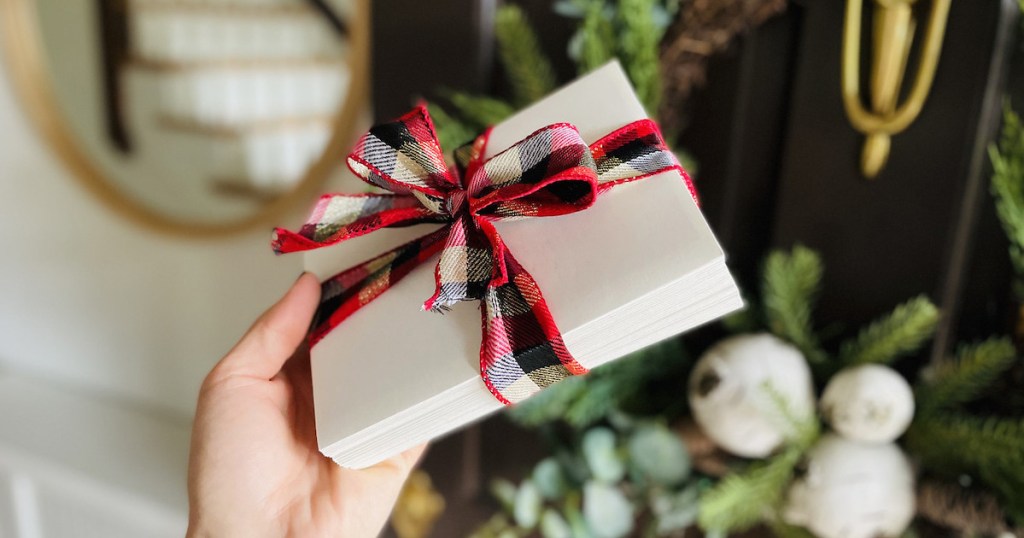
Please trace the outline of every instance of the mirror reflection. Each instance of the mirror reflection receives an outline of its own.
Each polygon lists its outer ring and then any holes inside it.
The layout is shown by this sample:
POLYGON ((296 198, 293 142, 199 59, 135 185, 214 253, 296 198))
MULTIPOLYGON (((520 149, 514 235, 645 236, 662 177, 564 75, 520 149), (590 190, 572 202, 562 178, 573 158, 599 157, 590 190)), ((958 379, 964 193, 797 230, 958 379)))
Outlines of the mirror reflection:
POLYGON ((103 178, 118 191, 147 210, 176 221, 217 225, 250 218, 271 202, 291 192, 310 177, 309 172, 340 127, 336 121, 343 109, 359 106, 349 98, 356 56, 366 53, 353 47, 348 24, 355 8, 351 0, 98 0, 92 1, 36 0, 35 7, 44 61, 62 124, 103 178))

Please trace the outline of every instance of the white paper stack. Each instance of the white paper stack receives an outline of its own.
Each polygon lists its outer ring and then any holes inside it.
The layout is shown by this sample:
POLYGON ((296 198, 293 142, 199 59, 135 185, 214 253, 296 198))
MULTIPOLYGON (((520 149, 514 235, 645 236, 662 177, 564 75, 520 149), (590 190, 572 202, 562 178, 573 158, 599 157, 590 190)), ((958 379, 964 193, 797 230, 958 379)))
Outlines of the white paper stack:
MULTIPOLYGON (((725 264, 723 253, 678 172, 670 171, 617 187, 601 195, 592 208, 566 216, 528 219, 498 224, 498 230, 514 255, 538 282, 570 353, 590 369, 729 313, 743 304, 725 264)), ((433 293, 435 259, 418 267, 395 286, 333 330, 312 350, 312 368, 319 449, 342 466, 357 468, 373 465, 406 449, 466 425, 503 407, 487 390, 479 375, 480 313, 477 303, 461 303, 445 316, 421 311, 422 302, 433 293)), ((620 66, 614 62, 584 77, 494 127, 488 150, 490 157, 547 124, 570 121, 588 143, 646 115, 620 66)), ((306 255, 306 266, 323 279, 435 228, 419 226, 380 231, 306 255)))

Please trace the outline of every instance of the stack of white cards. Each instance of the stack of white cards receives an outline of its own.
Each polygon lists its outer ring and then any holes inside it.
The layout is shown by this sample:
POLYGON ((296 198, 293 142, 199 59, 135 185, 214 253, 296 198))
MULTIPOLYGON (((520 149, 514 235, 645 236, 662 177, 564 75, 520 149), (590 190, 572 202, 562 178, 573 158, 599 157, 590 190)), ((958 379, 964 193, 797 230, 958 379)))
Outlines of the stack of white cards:
MULTIPOLYGON (((600 196, 594 207, 571 215, 498 223, 498 230, 517 259, 537 281, 570 352, 585 367, 592 368, 722 316, 742 306, 739 292, 725 265, 724 256, 680 174, 674 170, 613 188, 600 196)), ((504 407, 487 390, 479 375, 481 318, 478 303, 461 303, 445 316, 421 311, 422 302, 433 293, 435 259, 416 268, 402 281, 333 330, 312 351, 312 371, 319 450, 343 466, 357 468, 373 465, 406 449, 471 423, 504 407)), ((503 150, 539 128, 557 122, 572 122, 588 143, 646 115, 620 66, 614 62, 584 77, 494 127, 487 156, 503 150)), ((428 225, 381 231, 306 255, 306 267, 323 279, 436 228, 428 225)))

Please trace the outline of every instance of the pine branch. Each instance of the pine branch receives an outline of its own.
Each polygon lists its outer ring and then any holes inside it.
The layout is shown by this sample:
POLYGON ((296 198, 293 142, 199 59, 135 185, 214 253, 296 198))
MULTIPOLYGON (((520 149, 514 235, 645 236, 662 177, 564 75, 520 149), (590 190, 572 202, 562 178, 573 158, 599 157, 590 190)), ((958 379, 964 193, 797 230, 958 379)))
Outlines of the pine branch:
POLYGON ((707 531, 730 532, 746 530, 772 516, 784 499, 785 491, 792 477, 794 468, 803 455, 801 450, 791 447, 769 460, 755 463, 744 471, 727 475, 701 497, 698 521, 701 528, 707 531))
POLYGON ((587 389, 587 379, 583 377, 571 377, 561 381, 509 409, 508 416, 519 424, 530 427, 536 427, 546 423, 562 419, 573 405, 587 389))
POLYGON ((916 399, 920 413, 937 411, 966 403, 978 397, 995 382, 997 378, 1011 367, 1017 359, 1013 343, 1007 338, 993 338, 981 343, 960 348, 956 361, 944 361, 938 364, 930 375, 930 379, 917 388, 916 399))
MULTIPOLYGON (((610 412, 621 407, 649 389, 654 380, 669 376, 686 365, 685 352, 678 340, 668 340, 645 349, 595 369, 585 377, 574 377, 563 380, 510 409, 508 416, 522 425, 534 427, 557 421, 563 421, 574 428, 581 429, 607 417, 610 412)), ((650 396, 645 394, 645 400, 651 400, 650 396)))
POLYGON ((476 135, 476 130, 472 127, 457 119, 452 116, 440 106, 432 102, 428 104, 428 111, 434 123, 438 138, 442 148, 448 150, 452 150, 472 140, 476 135))
POLYGON ((1010 243, 1010 255, 1018 280, 1016 287, 1017 296, 1024 296, 1024 285, 1021 281, 1024 277, 1024 127, 1019 116, 1007 104, 1004 109, 1004 115, 1002 133, 998 144, 988 148, 993 167, 993 175, 991 181, 991 191, 995 198, 997 214, 1010 243))
POLYGON ((487 127, 500 122, 515 112, 515 108, 511 104, 496 98, 479 95, 472 95, 462 92, 449 92, 445 95, 457 110, 460 116, 479 131, 487 127))
POLYGON ((770 254, 765 265, 762 294, 766 320, 771 331, 790 342, 800 349, 810 363, 823 363, 827 357, 821 349, 812 326, 811 315, 819 289, 823 271, 821 259, 817 253, 798 244, 790 252, 776 251, 770 254))
POLYGON ((907 448, 912 455, 919 460, 924 468, 941 476, 954 476, 965 473, 976 477, 1001 496, 1009 512, 1018 517, 1024 516, 1024 498, 1019 493, 1024 490, 1024 420, 994 417, 982 418, 955 413, 922 414, 916 418, 906 436, 907 448))
POLYGON ((604 0, 587 0, 582 21, 576 33, 570 41, 570 56, 576 60, 578 70, 580 74, 584 74, 604 64, 614 57, 614 45, 616 41, 616 32, 610 19, 607 15, 604 0))
POLYGON ((659 44, 665 29, 657 25, 655 19, 655 10, 660 4, 659 0, 619 0, 617 10, 619 33, 619 55, 641 101, 650 115, 655 115, 660 104, 662 84, 659 57, 659 44))
POLYGON ((777 415, 785 421, 788 432, 788 441, 790 446, 801 452, 808 450, 812 445, 816 443, 820 436, 821 425, 816 414, 812 413, 801 417, 795 413, 785 395, 776 389, 771 383, 766 381, 762 386, 776 410, 777 415))
POLYGON ((512 87, 513 99, 516 105, 523 106, 531 103, 550 93, 556 86, 554 70, 549 60, 542 50, 536 34, 530 25, 524 13, 519 7, 512 4, 505 4, 496 11, 495 18, 495 33, 501 62, 506 74, 506 78, 512 87))
POLYGON ((848 341, 841 346, 840 361, 848 365, 870 363, 890 363, 902 356, 917 350, 923 343, 933 335, 939 319, 939 310, 924 296, 919 296, 898 306, 888 315, 873 322, 862 330, 854 340, 848 341))
POLYGON ((923 461, 945 468, 947 472, 961 464, 971 464, 981 467, 988 463, 1003 460, 1020 460, 1021 466, 1018 472, 1024 477, 1024 420, 995 417, 981 418, 953 412, 934 415, 923 415, 913 425, 907 439, 908 447, 923 461))

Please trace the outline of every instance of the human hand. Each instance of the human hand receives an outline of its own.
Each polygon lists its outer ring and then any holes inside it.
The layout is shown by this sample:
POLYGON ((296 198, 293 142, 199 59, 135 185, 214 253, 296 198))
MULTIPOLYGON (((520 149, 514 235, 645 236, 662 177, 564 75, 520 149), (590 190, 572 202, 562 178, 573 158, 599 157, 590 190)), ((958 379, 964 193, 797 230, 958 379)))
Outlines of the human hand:
POLYGON ((200 391, 192 435, 188 482, 190 509, 188 537, 262 537, 299 536, 365 537, 376 536, 384 525, 403 484, 425 447, 421 446, 365 470, 351 470, 340 467, 318 451, 315 433, 309 354, 304 339, 319 300, 320 287, 314 275, 303 274, 281 300, 261 316, 242 339, 209 373, 200 391))

